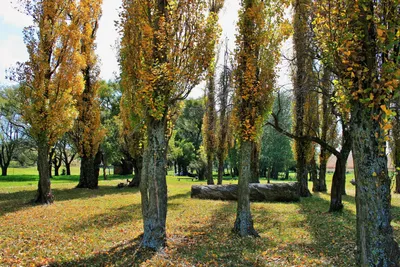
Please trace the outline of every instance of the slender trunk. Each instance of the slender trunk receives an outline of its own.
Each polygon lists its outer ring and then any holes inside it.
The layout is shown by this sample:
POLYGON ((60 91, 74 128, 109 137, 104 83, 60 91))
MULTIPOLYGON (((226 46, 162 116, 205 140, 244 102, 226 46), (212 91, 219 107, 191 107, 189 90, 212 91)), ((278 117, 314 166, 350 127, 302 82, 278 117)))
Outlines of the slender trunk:
POLYGON ((49 152, 50 148, 46 140, 38 143, 38 158, 37 160, 39 175, 38 189, 37 194, 35 200, 36 203, 45 204, 51 204, 54 199, 52 194, 51 187, 49 168, 49 152))
POLYGON ((342 153, 337 159, 335 167, 335 169, 332 180, 331 193, 330 207, 329 212, 333 212, 340 211, 343 209, 342 196, 341 189, 343 176, 345 175, 346 170, 346 160, 344 159, 342 153))
POLYGON ((141 178, 141 173, 142 169, 143 159, 142 157, 137 158, 139 159, 134 159, 133 161, 134 173, 135 173, 133 178, 131 182, 129 184, 130 187, 138 187, 140 186, 141 178))
POLYGON ((213 173, 213 164, 212 153, 208 153, 207 156, 207 169, 206 173, 207 177, 207 183, 208 185, 212 185, 214 184, 213 173))
POLYGON ((223 154, 221 158, 221 155, 218 155, 218 179, 217 183, 218 185, 222 185, 224 173, 224 165, 223 154))
POLYGON ((7 174, 8 166, 3 166, 1 167, 2 171, 2 176, 7 176, 7 174))
MULTIPOLYGON (((293 38, 294 48, 296 55, 296 69, 294 77, 295 123, 294 129, 295 135, 300 137, 304 135, 305 127, 304 123, 305 115, 305 108, 306 98, 310 90, 309 77, 311 69, 312 72, 312 61, 309 54, 309 44, 307 39, 309 28, 307 22, 310 4, 310 0, 296 0, 294 4, 294 31, 293 38)), ((295 143, 296 158, 297 164, 297 179, 299 183, 299 193, 301 197, 309 197, 311 194, 308 188, 308 182, 307 178, 308 174, 307 169, 307 145, 308 141, 300 140, 296 140, 295 143)))
POLYGON ((346 157, 346 160, 344 164, 345 164, 345 171, 342 177, 341 182, 342 183, 341 186, 341 194, 343 195, 347 195, 346 190, 346 172, 347 158, 349 157, 346 157))
POLYGON ((70 176, 71 174, 71 170, 70 163, 65 163, 66 171, 66 175, 70 176))
POLYGON ((54 174, 55 176, 59 176, 59 172, 60 166, 55 164, 54 167, 54 174))
POLYGON ((296 163, 297 171, 297 175, 296 173, 298 184, 299 182, 299 193, 301 197, 308 197, 312 196, 308 188, 308 177, 307 162, 305 149, 306 145, 303 141, 296 141, 297 151, 298 155, 297 156, 297 165, 296 163))
POLYGON ((346 166, 347 160, 351 151, 352 143, 349 129, 343 129, 343 137, 342 148, 336 162, 335 169, 332 180, 331 195, 330 212, 340 211, 343 209, 342 196, 343 189, 342 188, 344 185, 343 181, 346 175, 346 166))
POLYGON ((97 189, 98 187, 98 177, 95 176, 95 168, 94 159, 93 157, 89 157, 83 156, 85 157, 81 157, 80 178, 79 183, 76 188, 80 188, 97 189))
POLYGON ((99 149, 95 156, 94 161, 94 178, 96 182, 97 185, 98 183, 100 172, 100 167, 102 160, 102 154, 103 154, 99 149))
POLYGON ((327 192, 326 177, 327 166, 326 151, 325 149, 321 148, 320 156, 319 181, 319 192, 327 192))
POLYGON ((175 160, 174 162, 174 174, 177 174, 178 169, 177 171, 177 164, 175 160))
POLYGON ((251 164, 251 176, 250 183, 260 183, 259 178, 260 175, 259 170, 259 158, 260 150, 258 145, 256 142, 252 142, 251 164))
POLYGON ((241 150, 241 158, 239 179, 238 188, 238 197, 237 214, 236 219, 233 230, 236 233, 241 236, 259 236, 255 230, 253 224, 250 207, 249 192, 249 182, 251 178, 251 160, 250 162, 252 151, 252 142, 244 141, 241 144, 240 152, 241 150))
POLYGON ((161 121, 153 119, 148 123, 147 141, 148 143, 143 156, 143 166, 141 178, 140 189, 142 198, 142 209, 144 229, 144 233, 142 242, 143 246, 149 248, 157 250, 165 246, 166 238, 166 229, 167 201, 166 167, 167 145, 167 141, 165 135, 167 128, 165 115, 161 121))
POLYGON ((313 186, 312 191, 315 192, 320 192, 320 182, 318 178, 317 165, 315 158, 314 156, 311 161, 311 171, 310 175, 313 183, 313 186))
POLYGON ((357 236, 358 262, 359 266, 399 266, 400 256, 399 247, 393 237, 393 230, 390 224, 391 220, 391 210, 390 212, 391 201, 390 186, 391 180, 388 174, 387 163, 387 157, 382 151, 384 143, 379 141, 379 137, 383 139, 384 134, 378 121, 373 121, 370 113, 360 103, 356 103, 352 113, 353 122, 352 127, 353 151, 355 171, 356 188, 357 236), (374 135, 377 134, 378 138, 374 135))

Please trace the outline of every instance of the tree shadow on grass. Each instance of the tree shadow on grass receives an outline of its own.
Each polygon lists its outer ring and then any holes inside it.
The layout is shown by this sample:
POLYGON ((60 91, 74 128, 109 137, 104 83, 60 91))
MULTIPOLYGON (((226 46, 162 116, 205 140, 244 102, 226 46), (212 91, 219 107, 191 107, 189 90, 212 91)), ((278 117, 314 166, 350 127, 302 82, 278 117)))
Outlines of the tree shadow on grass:
MULTIPOLYGON (((301 212, 306 218, 306 227, 311 234, 313 239, 313 247, 317 253, 321 253, 327 256, 331 260, 330 264, 337 266, 355 266, 355 256, 354 258, 356 242, 356 214, 351 210, 346 208, 346 204, 342 212, 331 213, 327 212, 330 204, 328 200, 321 198, 317 192, 310 198, 303 198, 298 204, 301 210, 301 212)), ((354 202, 354 197, 350 196, 343 196, 343 200, 349 204, 354 202)))
POLYGON ((138 266, 140 262, 144 262, 147 260, 152 258, 156 253, 156 252, 141 248, 142 235, 140 235, 135 238, 127 242, 122 243, 115 246, 105 251, 99 252, 90 257, 66 262, 60 262, 52 263, 48 266, 57 267, 64 267, 89 266, 93 267, 102 266, 138 266))
POLYGON ((94 228, 98 229, 103 228, 114 227, 121 224, 129 222, 142 219, 141 206, 140 202, 134 204, 125 206, 113 209, 104 213, 94 215, 83 221, 78 221, 74 223, 67 226, 64 230, 69 231, 72 233, 83 232, 88 231, 86 230, 94 228))
MULTIPOLYGON (((84 199, 100 197, 108 195, 122 194, 131 193, 137 193, 139 190, 136 188, 125 188, 122 190, 117 188, 113 186, 99 186, 99 188, 95 190, 85 189, 72 188, 64 189, 52 189, 53 194, 55 197, 55 202, 72 200, 79 199, 84 199)), ((37 190, 27 190, 9 193, 0 193, 0 202, 1 206, 0 211, 0 216, 23 209, 31 207, 37 205, 32 202, 36 194, 37 190)))

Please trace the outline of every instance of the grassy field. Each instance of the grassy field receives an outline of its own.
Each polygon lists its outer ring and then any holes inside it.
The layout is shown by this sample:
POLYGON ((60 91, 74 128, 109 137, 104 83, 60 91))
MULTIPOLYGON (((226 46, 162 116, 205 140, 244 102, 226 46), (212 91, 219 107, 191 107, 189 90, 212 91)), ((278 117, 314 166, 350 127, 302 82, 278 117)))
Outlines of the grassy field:
MULTIPOLYGON (((345 208, 342 214, 333 214, 327 213, 329 206, 329 195, 320 193, 296 203, 253 203, 252 208, 255 226, 262 238, 238 238, 230 232, 235 218, 236 202, 198 200, 190 198, 190 185, 204 183, 187 180, 178 181, 175 176, 168 176, 168 188, 169 200, 167 224, 168 246, 165 250, 155 253, 141 249, 140 238, 142 227, 140 204, 140 195, 137 189, 131 188, 117 189, 116 185, 127 178, 114 176, 108 181, 99 180, 99 190, 74 189, 79 176, 54 178, 52 185, 55 197, 55 204, 46 206, 34 206, 28 203, 34 197, 37 185, 36 169, 16 169, 7 177, 0 177, 0 266, 194 266, 354 266, 355 230, 355 216, 354 187, 348 183, 347 188, 348 196, 344 197, 345 208)), ((397 240, 400 241, 400 195, 393 195, 393 224, 397 240)), ((225 183, 236 183, 230 180, 225 183)))

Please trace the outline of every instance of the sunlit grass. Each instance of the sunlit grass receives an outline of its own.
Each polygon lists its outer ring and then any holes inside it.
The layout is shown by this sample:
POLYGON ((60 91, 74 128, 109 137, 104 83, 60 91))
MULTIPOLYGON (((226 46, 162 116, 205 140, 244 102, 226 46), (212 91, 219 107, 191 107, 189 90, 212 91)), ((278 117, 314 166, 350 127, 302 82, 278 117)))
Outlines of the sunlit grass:
MULTIPOLYGON (((168 246, 163 252, 153 253, 140 248, 140 235, 143 231, 142 225, 139 189, 130 188, 116 189, 118 182, 126 182, 125 178, 105 181, 99 180, 99 190, 74 189, 77 183, 77 176, 72 176, 71 180, 59 180, 52 184, 56 201, 51 206, 33 206, 27 202, 35 196, 37 176, 33 182, 28 180, 0 182, 0 266, 39 266, 49 264, 53 266, 130 266, 134 265, 155 266, 172 265, 185 266, 355 266, 354 254, 355 242, 355 218, 354 187, 347 182, 348 196, 344 197, 345 209, 340 215, 327 213, 329 206, 329 195, 321 193, 297 203, 252 203, 252 210, 255 227, 259 232, 262 238, 239 238, 230 233, 235 218, 236 202, 228 202, 190 199, 190 188, 192 184, 205 184, 205 182, 186 180, 179 181, 173 176, 168 176, 168 186, 169 202, 167 224, 168 246)), ((396 238, 400 240, 400 195, 393 195, 393 222, 396 238)), ((236 180, 226 180, 225 183, 236 183, 236 180)))

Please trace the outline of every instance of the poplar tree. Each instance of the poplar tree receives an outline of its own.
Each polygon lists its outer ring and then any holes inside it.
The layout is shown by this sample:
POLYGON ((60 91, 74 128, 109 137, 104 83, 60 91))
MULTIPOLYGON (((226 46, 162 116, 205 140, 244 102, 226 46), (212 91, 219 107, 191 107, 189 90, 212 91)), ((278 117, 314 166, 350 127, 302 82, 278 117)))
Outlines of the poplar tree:
POLYGON ((238 202, 236 219, 233 230, 240 236, 259 236, 254 228, 250 209, 249 192, 249 183, 252 174, 251 169, 251 160, 252 148, 258 137, 264 117, 272 105, 272 94, 274 87, 276 75, 275 68, 280 56, 280 45, 285 32, 281 31, 284 3, 270 0, 265 1, 257 0, 243 0, 239 16, 238 28, 238 32, 236 40, 237 48, 235 52, 236 67, 234 75, 235 85, 234 121, 237 126, 236 132, 240 143, 240 165, 238 193, 238 202))
MULTIPOLYGON (((309 22, 310 17, 309 16, 311 1, 309 0, 295 0, 293 4, 294 6, 294 12, 293 27, 294 31, 293 38, 296 67, 294 75, 294 94, 295 98, 294 103, 294 131, 295 135, 301 137, 306 135, 306 127, 305 120, 307 115, 306 104, 312 84, 310 78, 312 71, 312 59, 310 55, 310 46, 309 39, 310 35, 309 22)), ((308 186, 307 153, 308 155, 311 147, 311 142, 303 139, 299 139, 294 141, 294 153, 296 160, 296 176, 299 183, 300 196, 307 197, 311 196, 308 186)))
POLYGON ((22 116, 29 125, 30 134, 36 142, 38 150, 38 167, 39 175, 38 190, 35 202, 44 204, 53 203, 53 198, 51 188, 49 168, 49 155, 50 149, 62 135, 72 127, 73 121, 77 114, 74 97, 82 92, 83 84, 82 76, 80 70, 84 60, 79 52, 80 44, 80 33, 78 25, 71 22, 70 15, 77 12, 75 0, 44 0, 40 1, 34 0, 19 0, 25 11, 33 20, 33 25, 24 29, 24 40, 28 50, 29 60, 17 67, 15 77, 21 84, 21 90, 23 97, 22 116))
POLYGON ((220 112, 219 113, 217 131, 217 145, 216 154, 218 162, 218 184, 221 185, 223 180, 224 170, 224 162, 227 155, 228 150, 229 132, 229 125, 231 114, 229 107, 230 101, 230 97, 232 82, 232 71, 230 67, 228 62, 229 58, 229 53, 227 43, 226 44, 224 55, 224 59, 223 70, 220 75, 219 82, 219 90, 218 95, 220 112))
POLYGON ((95 53, 96 44, 95 41, 100 19, 102 1, 94 0, 80 0, 79 7, 79 14, 74 18, 74 22, 80 25, 81 34, 80 43, 81 43, 80 50, 81 55, 84 61, 81 70, 84 82, 84 89, 82 94, 76 97, 77 104, 77 109, 79 113, 78 117, 75 121, 71 135, 81 160, 80 173, 78 188, 85 188, 94 189, 98 187, 98 170, 99 161, 95 159, 104 136, 106 132, 101 127, 100 113, 99 88, 99 70, 97 66, 97 57, 95 53))
POLYGON ((398 266, 400 261, 400 252, 399 247, 393 236, 393 230, 390 224, 391 220, 390 204, 391 200, 390 188, 391 180, 388 173, 386 150, 386 142, 389 138, 388 131, 392 126, 390 119, 394 115, 389 104, 391 99, 398 96, 400 88, 400 72, 398 63, 400 39, 399 30, 399 4, 398 0, 382 1, 365 0, 357 1, 328 1, 317 2, 316 9, 315 30, 325 63, 334 66, 338 73, 337 85, 339 89, 335 97, 337 102, 351 114, 351 138, 355 169, 357 225, 357 257, 359 266, 398 266))
POLYGON ((142 174, 140 185, 144 231, 142 246, 157 250, 165 246, 166 238, 167 193, 166 174, 168 140, 167 136, 171 129, 168 124, 174 110, 179 104, 204 77, 204 73, 209 67, 214 54, 214 44, 218 34, 218 16, 213 12, 207 12, 207 3, 203 0, 182 0, 178 1, 150 0, 124 0, 120 25, 122 33, 120 57, 121 71, 121 79, 125 80, 127 85, 124 89, 124 93, 129 94, 135 100, 134 112, 138 117, 143 119, 146 131, 145 138, 142 174))

